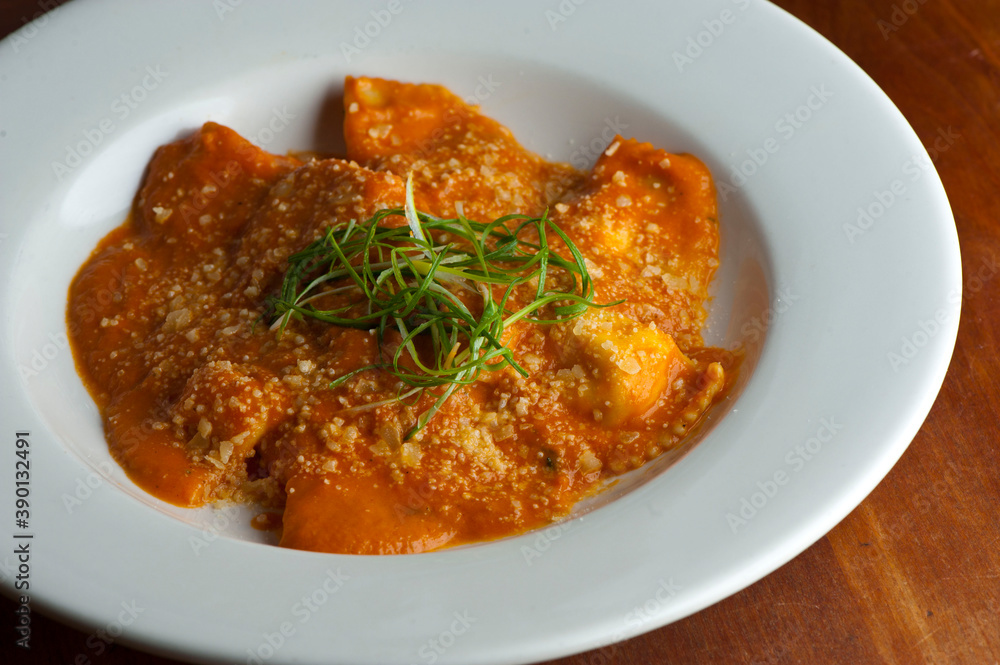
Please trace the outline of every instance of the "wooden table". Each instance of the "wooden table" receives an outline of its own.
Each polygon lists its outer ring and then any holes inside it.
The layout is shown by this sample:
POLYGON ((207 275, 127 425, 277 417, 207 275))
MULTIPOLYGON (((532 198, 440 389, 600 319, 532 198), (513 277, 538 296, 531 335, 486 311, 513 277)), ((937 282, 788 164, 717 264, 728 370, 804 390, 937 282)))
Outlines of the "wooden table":
MULTIPOLYGON (((863 68, 893 99, 929 149, 942 131, 959 136, 952 147, 938 155, 936 165, 952 202, 963 254, 965 291, 957 348, 941 394, 908 451, 877 489, 833 531, 785 566, 749 588, 689 618, 618 645, 556 661, 561 665, 672 663, 962 663, 990 665, 1000 662, 1000 381, 1000 225, 1000 0, 777 0, 780 5, 827 37, 863 68)), ((114 645, 100 655, 86 643, 87 636, 36 614, 30 658, 13 648, 13 604, 3 598, 0 662, 75 663, 162 665, 173 662, 114 645)), ((0 36, 13 32, 48 3, 44 0, 0 0, 0 36)))

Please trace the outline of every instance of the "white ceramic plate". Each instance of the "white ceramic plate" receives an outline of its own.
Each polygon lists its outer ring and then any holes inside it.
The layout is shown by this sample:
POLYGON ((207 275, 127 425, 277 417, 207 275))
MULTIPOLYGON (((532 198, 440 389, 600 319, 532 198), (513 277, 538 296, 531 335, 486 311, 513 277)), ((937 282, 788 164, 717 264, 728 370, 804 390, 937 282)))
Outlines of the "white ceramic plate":
MULTIPOLYGON (((11 532, 35 535, 30 563, 32 607, 148 650, 197 661, 332 663, 521 663, 582 651, 642 633, 697 611, 763 577, 819 539, 865 497, 897 460, 926 416, 945 374, 956 335, 961 284, 960 256, 949 204, 927 154, 901 115, 871 81, 839 51, 781 10, 758 0, 608 3, 573 1, 485 3, 388 1, 254 4, 227 0, 191 4, 86 0, 73 3, 0 43, 0 318, 0 411, 7 458, 0 476, 4 552, 11 552, 11 532), (78 379, 65 343, 64 307, 68 282, 99 238, 122 221, 153 149, 212 119, 232 126, 270 150, 337 149, 341 79, 350 72, 443 83, 510 127, 526 146, 558 159, 588 164, 614 131, 703 157, 718 178, 723 244, 708 341, 749 350, 740 385, 702 431, 701 443, 679 461, 663 460, 626 479, 576 520, 519 538, 425 555, 376 558, 292 552, 254 542, 240 514, 173 509, 138 492, 109 460, 96 411, 78 379), (13 442, 17 431, 31 432, 30 527, 15 528, 13 442)), ((12 555, 5 555, 2 589, 13 595, 12 555)))

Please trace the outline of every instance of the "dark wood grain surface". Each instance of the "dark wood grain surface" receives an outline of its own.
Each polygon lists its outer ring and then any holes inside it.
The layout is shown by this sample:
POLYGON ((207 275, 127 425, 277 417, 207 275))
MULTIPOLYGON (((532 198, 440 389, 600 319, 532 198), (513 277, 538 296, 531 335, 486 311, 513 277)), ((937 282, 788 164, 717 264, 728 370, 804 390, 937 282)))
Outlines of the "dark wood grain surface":
MULTIPOLYGON (((940 396, 906 454, 875 491, 833 531, 788 564, 747 589, 687 619, 623 643, 553 662, 563 665, 674 663, 913 663, 994 665, 1000 661, 1000 306, 1000 100, 1000 0, 780 0, 776 3, 820 32, 860 65, 896 103, 929 149, 943 132, 958 137, 947 150, 937 152, 936 165, 953 206, 963 256, 964 296, 957 347, 940 396)), ((14 648, 13 603, 3 598, 0 608, 0 663, 165 665, 172 662, 114 644, 98 653, 87 642, 87 635, 35 614, 31 656, 14 648)), ((0 0, 0 37, 16 31, 51 2, 0 0)))

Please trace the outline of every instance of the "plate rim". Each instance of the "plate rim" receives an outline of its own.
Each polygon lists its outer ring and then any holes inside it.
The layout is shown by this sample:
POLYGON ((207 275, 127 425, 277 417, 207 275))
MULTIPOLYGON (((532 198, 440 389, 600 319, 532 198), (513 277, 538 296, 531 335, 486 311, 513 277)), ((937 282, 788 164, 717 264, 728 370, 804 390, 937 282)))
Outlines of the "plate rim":
MULTIPOLYGON (((780 555, 770 557, 767 561, 759 559, 757 568, 740 576, 742 586, 736 589, 723 585, 702 595, 699 601, 690 603, 691 607, 701 605, 685 613, 673 611, 664 613, 672 622, 714 603, 754 582, 794 557, 829 530, 864 498, 855 500, 861 491, 866 496, 885 475, 905 450, 929 411, 944 379, 957 333, 959 303, 952 312, 952 322, 938 339, 936 347, 939 356, 931 372, 923 379, 927 387, 924 401, 909 413, 905 423, 899 425, 893 445, 884 447, 878 468, 870 467, 863 481, 858 483, 851 498, 843 496, 836 510, 828 510, 825 519, 813 521, 807 529, 801 529, 796 538, 787 538, 780 555), (806 539, 812 539, 803 547, 798 547, 806 539), (845 510, 846 504, 853 504, 845 510)), ((854 75, 863 78, 870 91, 881 96, 883 105, 888 105, 890 114, 895 113, 902 126, 895 128, 903 133, 909 132, 911 140, 916 138, 903 117, 891 102, 860 69, 830 43, 786 12, 772 5, 763 5, 763 12, 770 12, 774 20, 789 20, 794 30, 807 30, 822 48, 834 51, 841 65, 855 68, 854 75)), ((517 648, 513 647, 504 655, 516 659, 542 657, 549 658, 564 655, 595 646, 604 638, 614 635, 610 625, 621 626, 620 617, 605 617, 604 621, 594 621, 590 627, 603 624, 597 632, 601 640, 577 640, 571 647, 550 641, 547 650, 536 645, 527 653, 522 646, 522 653, 516 655, 517 648)), ((187 651, 181 646, 170 644, 161 632, 159 640, 154 637, 158 634, 154 631, 127 633, 120 640, 146 650, 152 647, 167 655, 185 658, 202 658, 198 654, 187 651)), ((69 622, 92 627, 107 623, 96 617, 85 617, 73 612, 70 605, 53 596, 43 596, 38 597, 40 607, 47 608, 69 622)), ((71 29, 70 20, 79 20, 102 6, 109 7, 116 5, 112 1, 82 3, 78 0, 60 11, 68 12, 64 18, 55 18, 49 30, 71 29)), ((947 217, 941 224, 954 230, 954 223, 943 187, 936 173, 931 173, 922 185, 932 192, 940 208, 935 215, 947 209, 947 217)), ((626 638, 662 626, 654 620, 640 626, 634 633, 621 635, 626 638)), ((958 270, 955 287, 961 289, 961 260, 952 256, 952 270, 957 264, 958 270)), ((291 553, 289 559, 308 561, 319 555, 304 553, 291 553)), ((0 67, 2 67, 10 39, 9 37, 0 43, 0 67)), ((454 551, 421 555, 423 557, 454 558, 454 551)), ((501 662, 487 653, 480 662, 501 662)), ((1 587, 6 596, 12 592, 5 580, 1 587)), ((225 656, 219 649, 209 660, 217 660, 225 656)), ((729 6, 720 0, 714 6, 729 6)), ((2 388, 4 394, 10 390, 8 386, 2 388)), ((631 503, 638 503, 639 499, 633 498, 631 503)), ((5 320, 5 326, 9 327, 10 322, 5 320)), ((953 249, 957 250, 957 238, 953 249)), ((238 551, 243 545, 235 545, 238 551)))

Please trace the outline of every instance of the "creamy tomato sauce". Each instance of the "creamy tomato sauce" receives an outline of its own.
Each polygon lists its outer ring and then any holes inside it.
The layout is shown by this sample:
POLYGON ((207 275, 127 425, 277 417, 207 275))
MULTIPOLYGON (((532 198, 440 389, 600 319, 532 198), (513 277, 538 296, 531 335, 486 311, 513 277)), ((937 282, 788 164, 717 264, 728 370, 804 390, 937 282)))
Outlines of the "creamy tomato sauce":
POLYGON ((156 150, 128 221, 102 241, 74 280, 69 293, 68 324, 78 369, 100 408, 112 454, 138 485, 166 502, 192 507, 229 499, 281 511, 281 545, 300 549, 359 554, 411 553, 511 535, 551 523, 608 478, 632 469, 678 445, 723 393, 736 368, 732 354, 704 346, 700 335, 708 286, 717 266, 718 232, 714 186, 706 167, 691 155, 675 155, 634 140, 616 136, 589 174, 545 160, 520 146, 508 130, 439 86, 348 77, 345 88, 346 157, 302 160, 266 153, 223 126, 209 122, 191 136, 156 150), (294 320, 280 333, 266 321, 268 296, 279 290, 290 257, 337 223, 363 223, 381 209, 403 207, 406 177, 412 177, 417 208, 433 215, 489 222, 505 214, 549 215, 584 254, 599 304, 625 301, 554 325, 515 324, 504 339, 528 377, 506 367, 458 389, 430 421, 407 440, 404 436, 436 397, 432 390, 401 402, 397 376, 371 368, 332 388, 330 381, 383 360, 393 350, 371 330, 340 327, 309 319, 294 320))

